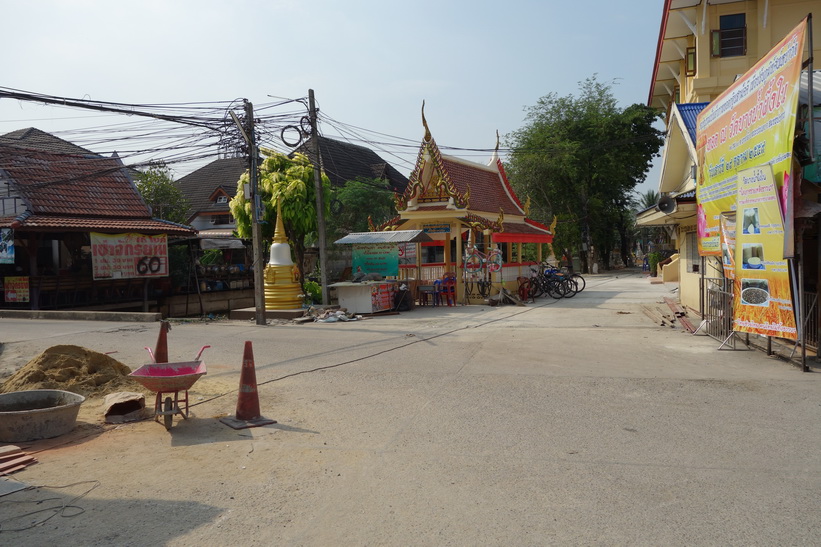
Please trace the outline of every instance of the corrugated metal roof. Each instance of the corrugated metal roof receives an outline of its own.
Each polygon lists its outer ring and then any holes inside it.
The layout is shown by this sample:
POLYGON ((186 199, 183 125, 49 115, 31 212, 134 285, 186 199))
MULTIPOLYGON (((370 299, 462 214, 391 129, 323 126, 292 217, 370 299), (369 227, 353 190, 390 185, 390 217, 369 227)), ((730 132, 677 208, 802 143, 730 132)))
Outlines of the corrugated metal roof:
POLYGON ((696 144, 696 121, 698 114, 710 103, 706 102, 699 103, 695 103, 675 104, 681 116, 681 118, 689 134, 693 144, 696 144))
POLYGON ((369 244, 392 243, 423 242, 434 241, 423 230, 397 230, 395 231, 351 233, 334 242, 337 244, 369 244))

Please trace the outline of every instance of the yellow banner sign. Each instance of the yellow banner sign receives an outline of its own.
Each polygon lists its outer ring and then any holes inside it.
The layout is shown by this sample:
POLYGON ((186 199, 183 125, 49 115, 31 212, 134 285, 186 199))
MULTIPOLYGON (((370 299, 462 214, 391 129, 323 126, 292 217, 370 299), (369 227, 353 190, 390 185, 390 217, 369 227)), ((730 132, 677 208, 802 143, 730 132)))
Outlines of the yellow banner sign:
POLYGON ((797 333, 790 283, 788 263, 783 257, 783 241, 784 229, 778 195, 770 165, 739 171, 736 232, 734 298, 733 303, 734 330, 797 340, 797 333))
POLYGON ((722 212, 735 210, 738 172, 751 166, 771 164, 776 182, 779 186, 790 171, 806 23, 806 18, 754 66, 706 107, 697 117, 697 146, 698 170, 697 201, 699 252, 702 255, 721 255, 720 228, 720 216, 722 212))

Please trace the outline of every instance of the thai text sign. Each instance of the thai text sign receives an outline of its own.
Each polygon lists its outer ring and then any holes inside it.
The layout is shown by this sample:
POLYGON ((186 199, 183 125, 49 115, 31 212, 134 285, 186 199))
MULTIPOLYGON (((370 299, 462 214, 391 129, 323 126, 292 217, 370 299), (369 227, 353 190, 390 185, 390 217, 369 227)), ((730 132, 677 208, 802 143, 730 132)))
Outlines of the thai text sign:
POLYGON ((11 277, 5 277, 3 285, 4 300, 9 303, 16 302, 30 302, 29 277, 25 276, 13 276, 11 277))
POLYGON ((425 233, 448 233, 452 230, 450 224, 444 223, 437 223, 433 224, 423 224, 422 228, 425 233))
POLYGON ((416 264, 417 256, 417 243, 399 243, 398 254, 399 264, 416 264))
POLYGON ((105 234, 91 232, 91 239, 93 274, 94 279, 140 278, 149 277, 160 277, 168 275, 168 251, 166 234, 146 235, 134 233, 118 234, 105 234))
POLYGON ((352 251, 352 268, 354 272, 363 272, 367 274, 379 274, 383 276, 398 276, 399 268, 399 246, 395 243, 387 243, 385 244, 354 244, 352 251))
POLYGON ((806 18, 751 69, 707 106, 697 117, 697 139, 698 179, 697 191, 699 254, 720 256, 720 213, 735 209, 736 189, 739 171, 755 165, 771 164, 776 182, 780 185, 790 172, 794 132, 806 22, 806 18))
POLYGON ((779 199, 770 165, 764 166, 743 170, 738 173, 738 195, 736 219, 735 271, 733 308, 734 330, 797 340, 797 332, 790 283, 788 263, 783 257, 783 227, 779 199))

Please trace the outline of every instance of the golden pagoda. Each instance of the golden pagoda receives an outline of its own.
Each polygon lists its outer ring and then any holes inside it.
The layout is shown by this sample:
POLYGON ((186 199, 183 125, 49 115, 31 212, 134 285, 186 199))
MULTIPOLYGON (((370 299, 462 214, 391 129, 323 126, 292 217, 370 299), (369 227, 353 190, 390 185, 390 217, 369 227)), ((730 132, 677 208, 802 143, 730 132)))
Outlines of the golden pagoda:
POLYGON ((300 309, 304 298, 302 288, 299 282, 298 269, 291 258, 291 251, 282 220, 281 205, 278 200, 277 207, 277 216, 274 236, 270 251, 270 257, 264 272, 264 297, 266 310, 287 310, 300 309))

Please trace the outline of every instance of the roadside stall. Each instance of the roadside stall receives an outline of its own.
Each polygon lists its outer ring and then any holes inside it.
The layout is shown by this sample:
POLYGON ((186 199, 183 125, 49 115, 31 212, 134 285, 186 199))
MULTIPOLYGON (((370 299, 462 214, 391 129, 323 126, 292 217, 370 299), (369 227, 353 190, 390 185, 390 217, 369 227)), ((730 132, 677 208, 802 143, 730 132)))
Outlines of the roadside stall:
POLYGON ((335 289, 339 305, 352 313, 368 314, 393 310, 402 307, 412 310, 415 290, 415 280, 407 279, 400 281, 400 257, 409 254, 407 249, 414 248, 419 244, 433 240, 421 230, 401 230, 397 231, 352 233, 336 241, 336 244, 352 245, 351 279, 329 285, 330 289, 335 289))

